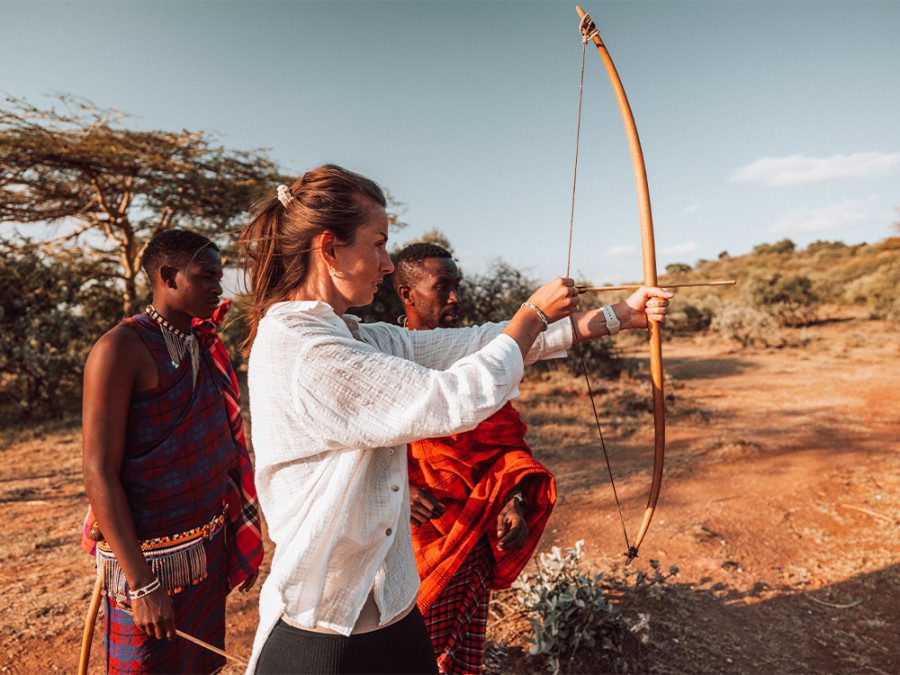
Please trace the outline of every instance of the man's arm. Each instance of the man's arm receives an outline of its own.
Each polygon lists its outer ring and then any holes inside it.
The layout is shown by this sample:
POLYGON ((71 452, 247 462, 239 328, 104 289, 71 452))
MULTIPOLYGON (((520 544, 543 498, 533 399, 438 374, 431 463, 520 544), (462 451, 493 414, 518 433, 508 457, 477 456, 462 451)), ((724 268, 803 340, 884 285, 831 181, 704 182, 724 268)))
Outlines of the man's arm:
MULTIPOLYGON (((140 549, 129 503, 119 477, 123 459, 128 415, 132 392, 155 387, 158 377, 155 362, 145 346, 130 328, 119 326, 105 334, 92 349, 85 366, 83 404, 83 472, 86 492, 104 539, 108 541, 131 589, 143 588, 154 581, 155 576, 140 549)), ((160 639, 176 637, 173 602, 164 589, 159 588, 144 597, 131 600, 135 624, 143 631, 160 639)))

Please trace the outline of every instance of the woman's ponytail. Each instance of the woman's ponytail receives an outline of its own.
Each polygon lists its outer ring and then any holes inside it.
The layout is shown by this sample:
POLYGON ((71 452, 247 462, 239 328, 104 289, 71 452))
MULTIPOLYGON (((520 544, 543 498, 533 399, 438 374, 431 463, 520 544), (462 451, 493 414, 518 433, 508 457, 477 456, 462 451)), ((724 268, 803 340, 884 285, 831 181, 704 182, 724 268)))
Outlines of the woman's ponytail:
POLYGON ((255 203, 248 212, 238 243, 243 267, 249 284, 248 335, 242 346, 245 356, 250 352, 261 320, 272 305, 289 299, 292 292, 303 284, 309 272, 310 255, 316 236, 329 231, 344 245, 352 244, 359 227, 365 224, 371 202, 386 207, 386 200, 380 187, 371 180, 335 165, 325 165, 304 173, 290 188, 281 185, 272 197, 255 203))

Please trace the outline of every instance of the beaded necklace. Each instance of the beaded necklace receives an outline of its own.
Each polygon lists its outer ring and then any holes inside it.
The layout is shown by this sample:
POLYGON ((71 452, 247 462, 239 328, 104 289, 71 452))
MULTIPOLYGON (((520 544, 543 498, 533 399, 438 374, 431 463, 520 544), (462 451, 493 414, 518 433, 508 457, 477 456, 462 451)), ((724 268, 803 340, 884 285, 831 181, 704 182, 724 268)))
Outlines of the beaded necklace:
POLYGON ((159 313, 152 305, 148 305, 146 309, 147 315, 159 325, 173 366, 178 367, 183 359, 186 349, 186 342, 189 336, 182 331, 176 328, 162 316, 159 313))
POLYGON ((195 335, 189 335, 171 325, 153 306, 149 305, 145 310, 148 316, 159 324, 172 364, 176 368, 180 366, 186 352, 191 355, 192 382, 192 389, 196 384, 199 372, 200 350, 200 345, 195 335))

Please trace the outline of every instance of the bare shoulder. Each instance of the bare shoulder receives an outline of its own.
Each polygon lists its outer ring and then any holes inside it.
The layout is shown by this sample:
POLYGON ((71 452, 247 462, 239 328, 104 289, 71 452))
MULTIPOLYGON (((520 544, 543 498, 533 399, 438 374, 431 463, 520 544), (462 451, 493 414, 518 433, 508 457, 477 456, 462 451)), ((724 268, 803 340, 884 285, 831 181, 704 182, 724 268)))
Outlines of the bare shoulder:
POLYGON ((89 355, 88 362, 94 361, 98 365, 109 360, 115 361, 130 356, 137 355, 141 349, 147 351, 136 332, 122 322, 101 336, 93 346, 89 355))
POLYGON ((120 382, 124 380, 136 390, 141 390, 155 387, 158 378, 156 365, 151 353, 135 331, 123 322, 108 331, 95 343, 88 357, 85 368, 86 377, 92 375, 101 379, 114 378, 120 382))

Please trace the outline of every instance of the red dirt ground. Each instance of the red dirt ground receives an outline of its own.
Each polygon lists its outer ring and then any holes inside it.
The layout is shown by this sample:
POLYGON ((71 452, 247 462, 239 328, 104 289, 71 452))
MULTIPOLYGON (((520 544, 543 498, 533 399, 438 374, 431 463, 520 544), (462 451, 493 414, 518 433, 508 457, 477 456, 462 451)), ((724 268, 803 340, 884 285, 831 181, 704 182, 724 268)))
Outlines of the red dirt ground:
MULTIPOLYGON (((897 637, 900 602, 900 453, 900 386, 898 326, 887 322, 836 320, 793 332, 796 345, 768 351, 736 350, 716 338, 676 339, 663 347, 670 392, 665 479, 657 511, 635 566, 647 569, 650 558, 681 568, 660 598, 646 597, 624 609, 650 615, 647 643, 632 642, 621 670, 661 673, 900 673, 900 642, 897 637)), ((66 426, 5 433, 0 493, 5 512, 0 571, 0 673, 74 672, 93 575, 91 560, 78 551, 77 542, 85 501, 80 472, 80 428, 71 421, 66 426)), ((536 455, 556 474, 560 499, 543 538, 542 551, 585 540, 585 563, 614 577, 621 574, 624 543, 604 464, 588 422, 589 403, 557 379, 529 376, 516 403, 529 427, 529 438, 536 455)), ((627 392, 617 385, 603 396, 605 437, 627 526, 635 530, 643 513, 652 462, 652 421, 646 412, 622 414, 627 392)), ((542 672, 543 664, 522 654, 520 634, 528 630, 510 592, 502 592, 495 605, 489 639, 506 646, 505 656, 491 666, 494 672, 542 672)), ((229 599, 227 651, 247 656, 255 627, 258 591, 229 599)), ((610 671, 612 662, 601 652, 585 655, 578 672, 610 671)), ((102 644, 96 638, 91 672, 103 672, 102 644)))

